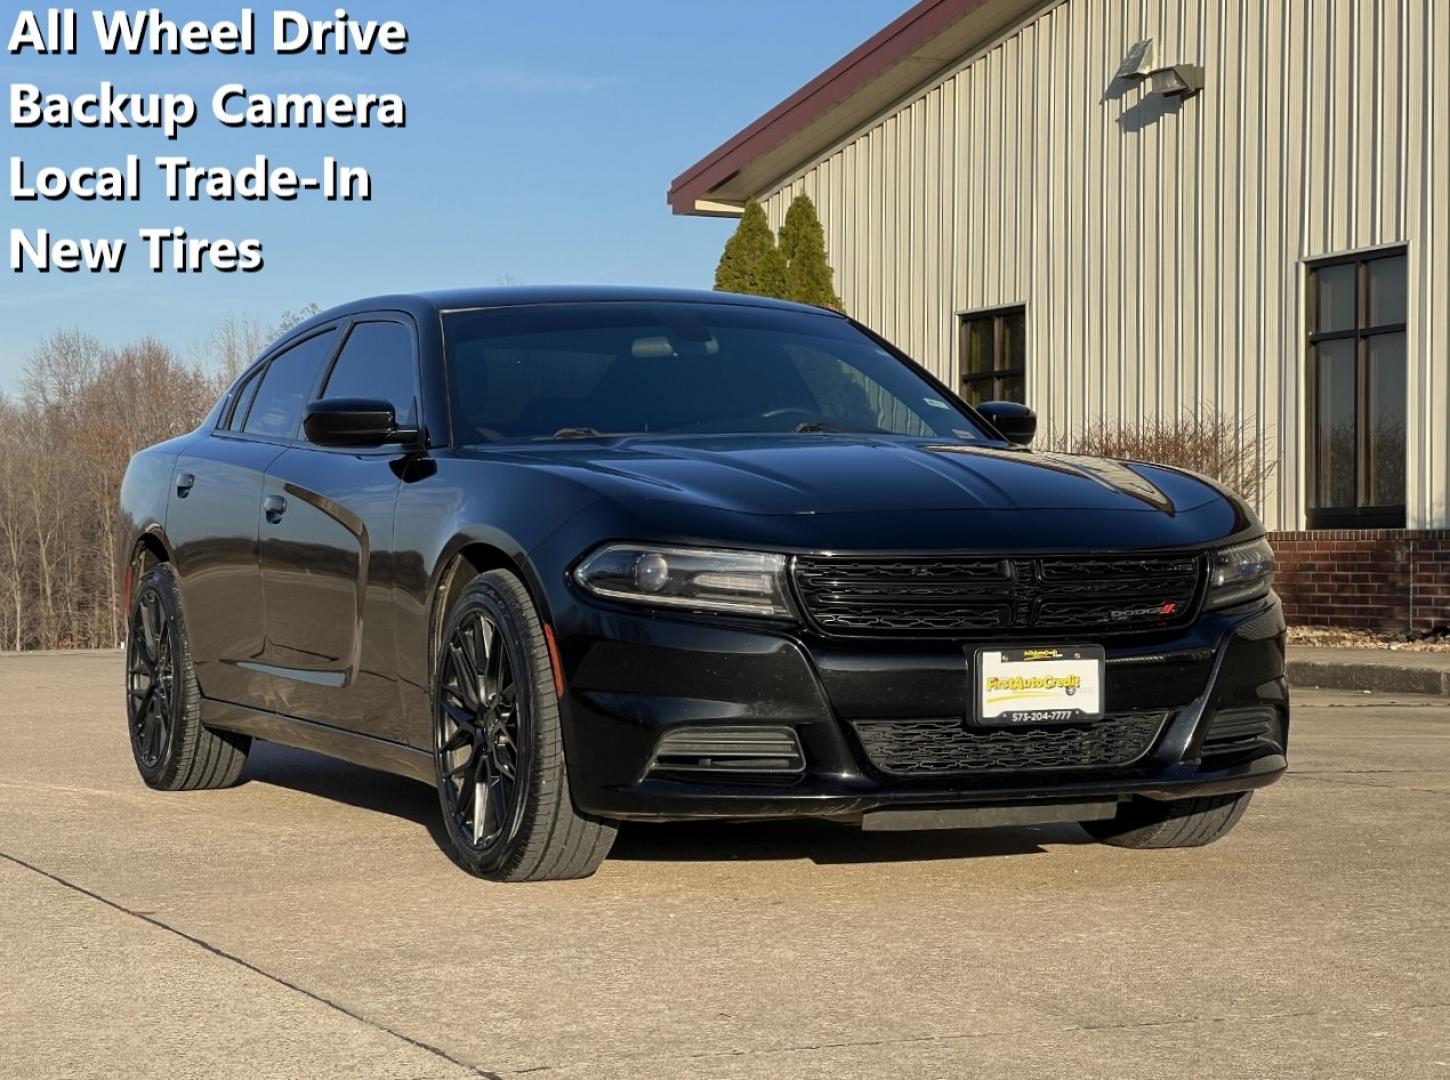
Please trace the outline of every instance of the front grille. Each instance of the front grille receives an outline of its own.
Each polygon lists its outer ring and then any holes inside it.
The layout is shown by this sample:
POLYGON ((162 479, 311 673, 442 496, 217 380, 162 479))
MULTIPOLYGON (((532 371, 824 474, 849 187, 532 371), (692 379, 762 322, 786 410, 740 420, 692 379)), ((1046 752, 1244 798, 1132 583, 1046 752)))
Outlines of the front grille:
POLYGON ((1052 770, 1098 769, 1129 766, 1149 752, 1167 718, 1167 711, 1116 714, 1090 724, 1049 727, 983 729, 968 727, 961 719, 859 720, 851 724, 869 761, 878 771, 894 777, 1052 770))
POLYGON ((819 630, 832 635, 998 637, 1004 634, 1070 634, 1088 637, 1154 632, 1187 625, 1195 615, 1204 573, 1202 556, 1191 554, 1160 555, 993 557, 957 556, 876 557, 800 556, 793 561, 793 577, 804 611, 819 630))

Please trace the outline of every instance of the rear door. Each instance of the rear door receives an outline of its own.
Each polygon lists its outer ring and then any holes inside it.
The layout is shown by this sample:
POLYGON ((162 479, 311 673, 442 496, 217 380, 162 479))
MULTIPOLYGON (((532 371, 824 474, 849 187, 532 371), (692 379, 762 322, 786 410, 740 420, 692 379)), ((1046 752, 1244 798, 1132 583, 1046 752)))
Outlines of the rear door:
MULTIPOLYGON (((394 514, 404 453, 396 447, 364 449, 322 448, 300 441, 273 462, 264 481, 260 550, 269 646, 274 662, 274 689, 278 710, 293 716, 386 739, 401 740, 393 638, 394 514)), ((415 425, 418 415, 416 334, 406 316, 360 316, 348 326, 342 347, 322 383, 319 397, 381 398, 392 402, 399 425, 415 425)))
POLYGON ((238 385, 215 430, 189 444, 176 461, 168 505, 167 530, 172 545, 193 662, 201 692, 211 698, 263 709, 273 708, 271 681, 266 671, 267 653, 259 555, 259 522, 264 473, 291 441, 283 413, 298 383, 312 381, 337 334, 334 327, 264 361, 238 385))

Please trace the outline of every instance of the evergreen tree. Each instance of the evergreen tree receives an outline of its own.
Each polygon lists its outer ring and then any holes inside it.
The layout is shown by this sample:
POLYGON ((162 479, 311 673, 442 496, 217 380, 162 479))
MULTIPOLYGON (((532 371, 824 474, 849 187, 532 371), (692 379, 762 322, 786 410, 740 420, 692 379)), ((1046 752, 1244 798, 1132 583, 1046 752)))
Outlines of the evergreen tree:
POLYGON ((780 248, 787 264, 785 298, 798 302, 840 310, 844 305, 834 289, 832 268, 829 264, 825 247, 824 233, 814 204, 807 195, 800 194, 791 202, 780 235, 780 248))
POLYGON ((786 296, 786 261, 777 245, 763 207, 752 199, 746 205, 736 231, 727 242, 716 271, 715 290, 778 298, 786 296))

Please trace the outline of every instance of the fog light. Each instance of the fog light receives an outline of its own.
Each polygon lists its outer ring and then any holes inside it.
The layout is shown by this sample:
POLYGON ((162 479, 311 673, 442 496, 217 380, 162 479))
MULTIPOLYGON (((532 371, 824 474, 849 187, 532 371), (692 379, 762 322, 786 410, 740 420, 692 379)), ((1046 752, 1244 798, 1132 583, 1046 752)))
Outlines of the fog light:
POLYGON ((805 771, 805 761, 795 729, 784 727, 722 725, 674 727, 661 738, 648 770, 652 774, 736 775, 793 778, 805 771))
POLYGON ((1189 64, 1176 64, 1150 72, 1152 91, 1165 96, 1187 96, 1202 90, 1204 82, 1204 74, 1202 66, 1189 64))

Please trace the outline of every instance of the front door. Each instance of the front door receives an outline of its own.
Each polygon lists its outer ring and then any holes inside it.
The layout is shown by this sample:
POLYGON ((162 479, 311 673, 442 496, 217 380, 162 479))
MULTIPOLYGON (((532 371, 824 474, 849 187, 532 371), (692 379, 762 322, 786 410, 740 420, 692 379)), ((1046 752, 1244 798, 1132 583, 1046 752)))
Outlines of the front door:
POLYGON ((392 627, 392 529, 398 482, 393 456, 336 453, 307 447, 289 449, 272 465, 263 484, 261 534, 262 578, 276 709, 288 715, 386 738, 398 738, 392 627))
MULTIPOLYGON (((404 455, 396 446, 350 451, 299 444, 280 456, 268 471, 261 498, 260 547, 268 642, 276 709, 290 716, 402 742, 393 631, 393 523, 404 455)), ((413 425, 417 418, 416 349, 411 325, 390 318, 367 316, 353 322, 319 396, 381 399, 392 403, 399 425, 413 425)))

